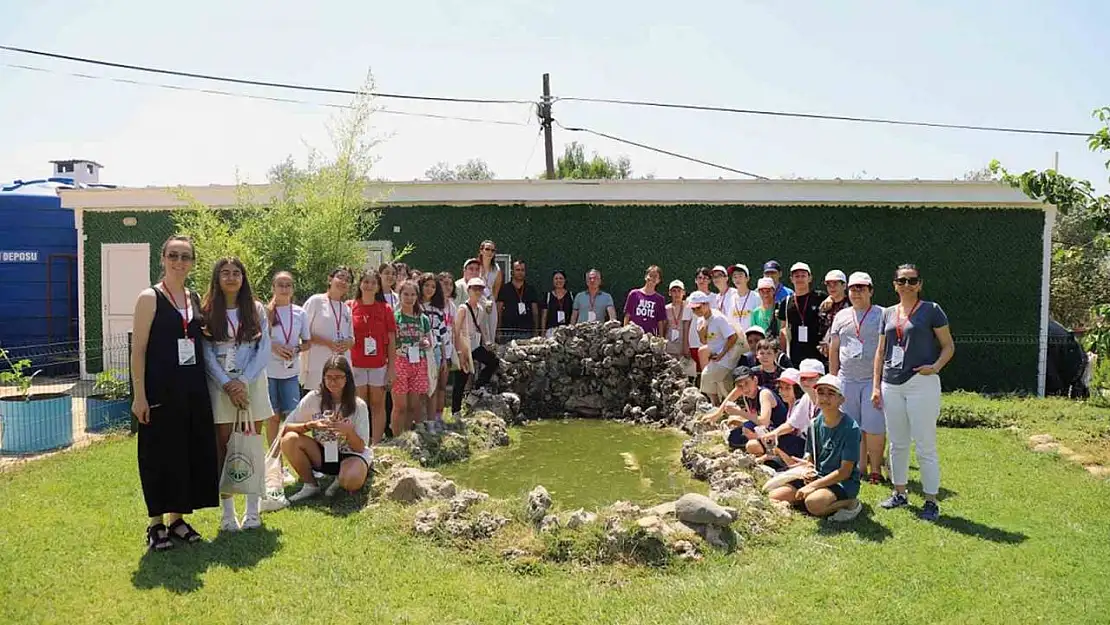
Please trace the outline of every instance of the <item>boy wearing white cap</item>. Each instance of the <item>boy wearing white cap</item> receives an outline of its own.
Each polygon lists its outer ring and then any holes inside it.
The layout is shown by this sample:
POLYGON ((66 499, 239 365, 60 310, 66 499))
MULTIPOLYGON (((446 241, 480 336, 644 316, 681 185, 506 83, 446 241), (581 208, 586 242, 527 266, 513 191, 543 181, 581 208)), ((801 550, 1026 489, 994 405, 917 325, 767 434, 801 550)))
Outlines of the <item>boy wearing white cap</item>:
POLYGON ((884 413, 870 401, 873 388, 873 363, 879 340, 883 308, 872 304, 873 287, 871 278, 867 273, 853 272, 848 281, 848 297, 852 306, 837 313, 830 328, 829 345, 830 373, 839 377, 842 383, 846 411, 858 416, 863 438, 860 464, 861 474, 867 474, 872 485, 881 482, 886 432, 884 413))
POLYGON ((854 519, 862 509, 862 503, 857 499, 860 487, 860 477, 858 467, 860 444, 860 430, 855 421, 840 410, 844 399, 841 393, 841 382, 836 376, 824 375, 815 386, 819 410, 814 429, 815 440, 812 447, 817 453, 809 459, 814 463, 814 473, 810 478, 793 482, 772 491, 769 496, 774 500, 788 501, 805 508, 810 514, 820 517, 831 516, 832 521, 845 522, 854 519))
POLYGON ((828 295, 821 303, 819 310, 820 331, 822 339, 819 348, 827 359, 828 356, 829 331, 837 313, 851 305, 847 295, 847 277, 843 271, 835 269, 830 271, 825 275, 824 282, 828 295))
POLYGON ((684 303, 685 293, 685 287, 683 281, 675 279, 669 284, 668 293, 671 301, 665 307, 667 319, 666 334, 667 343, 666 352, 681 362, 685 375, 691 378, 696 375, 696 369, 689 353, 689 341, 690 327, 694 320, 692 310, 684 303))
POLYGON ((722 313, 711 306, 712 300, 709 294, 697 290, 686 299, 695 317, 698 336, 702 346, 698 349, 698 356, 702 366, 701 383, 700 387, 702 392, 709 396, 712 403, 716 404, 723 397, 727 396, 732 388, 731 372, 738 359, 738 350, 734 349, 737 341, 736 331, 722 313))
POLYGON ((802 262, 792 264, 790 276, 794 286, 794 293, 782 301, 778 306, 777 318, 784 324, 781 331, 780 343, 786 347, 786 352, 793 362, 797 362, 809 358, 825 360, 818 347, 822 339, 819 313, 820 305, 824 297, 822 293, 810 290, 812 276, 809 264, 802 262))

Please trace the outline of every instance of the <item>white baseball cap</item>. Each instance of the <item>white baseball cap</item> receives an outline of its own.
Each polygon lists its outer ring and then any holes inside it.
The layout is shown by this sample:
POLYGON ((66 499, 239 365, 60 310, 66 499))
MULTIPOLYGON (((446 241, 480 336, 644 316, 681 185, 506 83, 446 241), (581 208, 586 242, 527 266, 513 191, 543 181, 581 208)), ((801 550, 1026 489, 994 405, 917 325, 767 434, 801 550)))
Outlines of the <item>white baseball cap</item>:
POLYGON ((759 279, 757 283, 757 290, 766 288, 773 289, 775 288, 775 284, 773 279, 764 277, 759 279))
POLYGON ((777 380, 778 381, 785 381, 794 384, 799 384, 800 374, 799 369, 793 368, 788 368, 783 370, 777 380))
POLYGON ((468 289, 475 287, 480 287, 484 289, 486 285, 485 281, 481 277, 476 277, 468 280, 466 285, 468 289))
POLYGON ((842 282, 846 282, 847 278, 844 272, 837 269, 835 269, 830 271, 825 275, 824 282, 837 281, 842 282))
POLYGON ((745 330, 745 335, 753 333, 756 333, 762 336, 766 337, 766 332, 764 328, 758 325, 753 325, 745 330))
POLYGON ((685 291, 684 283, 680 280, 676 279, 671 282, 669 286, 668 290, 672 289, 677 288, 681 289, 685 291))
POLYGON ((842 386, 841 381, 838 376, 834 376, 829 374, 823 376, 816 382, 815 387, 820 387, 822 386, 834 389, 838 394, 843 395, 842 386))
POLYGON ((709 304, 712 300, 710 294, 697 290, 687 297, 687 305, 692 308, 704 304, 709 304))
POLYGON ((800 375, 804 377, 814 375, 821 376, 825 375, 825 368, 822 362, 816 359, 803 359, 799 365, 800 375))
POLYGON ((804 262, 796 262, 791 266, 790 273, 792 273, 796 271, 803 270, 809 273, 812 273, 810 266, 804 262))
POLYGON ((728 272, 726 268, 721 265, 717 265, 712 268, 710 272, 711 275, 717 272, 721 272, 727 276, 728 272))
POLYGON ((746 275, 750 275, 748 268, 745 264, 740 263, 736 263, 728 268, 729 269, 728 274, 731 276, 732 273, 738 270, 743 272, 746 275))
POLYGON ((873 284, 872 280, 869 274, 864 272, 853 272, 849 278, 848 282, 848 286, 872 286, 873 284))

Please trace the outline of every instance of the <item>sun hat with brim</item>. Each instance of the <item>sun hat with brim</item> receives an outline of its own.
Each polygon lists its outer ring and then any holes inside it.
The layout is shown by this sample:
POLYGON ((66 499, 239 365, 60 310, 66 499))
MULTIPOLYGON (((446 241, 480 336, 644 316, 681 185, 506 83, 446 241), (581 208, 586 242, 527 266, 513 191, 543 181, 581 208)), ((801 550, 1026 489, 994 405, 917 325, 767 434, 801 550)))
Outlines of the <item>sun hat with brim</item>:
POLYGON ((773 279, 769 278, 760 278, 757 283, 757 290, 766 288, 769 289, 775 289, 775 284, 773 279))
POLYGON ((803 359, 798 367, 801 377, 821 376, 825 375, 826 371, 822 361, 815 359, 803 359))
POLYGON ((687 297, 687 305, 692 308, 703 304, 707 304, 711 303, 712 299, 709 294, 700 291, 696 291, 687 297))
POLYGON ((737 270, 741 271, 746 275, 750 275, 749 269, 746 265, 737 263, 732 265, 728 268, 727 275, 731 276, 733 272, 737 271, 737 270))
POLYGON ((685 290, 684 283, 680 280, 675 279, 671 282, 669 286, 668 290, 676 288, 680 289, 685 290))
POLYGON ((468 258, 464 263, 462 268, 465 272, 466 267, 470 265, 471 264, 480 264, 479 260, 475 258, 468 258))
POLYGON ((468 280, 466 284, 468 289, 477 287, 485 289, 486 285, 485 281, 480 277, 476 277, 468 280))
POLYGON ((864 272, 853 272, 849 278, 848 282, 848 286, 873 286, 872 280, 869 274, 864 272))
POLYGON ((824 282, 831 282, 836 281, 843 282, 847 282, 847 278, 843 271, 834 269, 830 271, 825 275, 824 282))
POLYGON ((764 328, 758 325, 753 325, 745 330, 745 335, 754 333, 766 337, 766 332, 764 328))
POLYGON ((790 272, 791 274, 797 271, 805 271, 809 273, 812 273, 810 266, 804 262, 795 262, 791 267, 790 272))
POLYGON ((838 376, 835 376, 830 374, 826 374, 819 379, 815 385, 815 387, 826 387, 834 389, 837 393, 841 395, 843 394, 841 381, 838 376))
POLYGON ((782 371, 777 379, 780 382, 786 382, 797 385, 800 379, 800 371, 795 368, 787 368, 782 371))

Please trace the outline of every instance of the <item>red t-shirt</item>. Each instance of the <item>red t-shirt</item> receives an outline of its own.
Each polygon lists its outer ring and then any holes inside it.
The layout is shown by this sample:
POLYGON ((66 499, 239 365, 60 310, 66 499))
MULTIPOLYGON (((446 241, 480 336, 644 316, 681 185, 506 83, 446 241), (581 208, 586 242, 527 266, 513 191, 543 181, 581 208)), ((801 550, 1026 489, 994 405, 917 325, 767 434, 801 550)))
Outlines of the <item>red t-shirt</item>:
POLYGON ((353 366, 364 368, 379 368, 387 365, 387 352, 389 348, 389 334, 396 334, 396 323, 394 313, 388 304, 381 302, 366 304, 354 300, 351 306, 354 329, 354 339, 355 343, 350 352, 353 366), (375 349, 372 355, 366 355, 366 337, 372 337, 375 349))

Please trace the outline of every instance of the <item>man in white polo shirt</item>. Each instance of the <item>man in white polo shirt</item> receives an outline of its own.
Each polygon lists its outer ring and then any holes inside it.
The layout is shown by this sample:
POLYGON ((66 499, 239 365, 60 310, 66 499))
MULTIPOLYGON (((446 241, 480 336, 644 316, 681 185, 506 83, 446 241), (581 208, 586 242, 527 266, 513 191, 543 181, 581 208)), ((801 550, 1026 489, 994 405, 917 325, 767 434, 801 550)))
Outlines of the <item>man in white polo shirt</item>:
POLYGON ((698 336, 702 344, 698 352, 699 360, 702 364, 701 391, 709 396, 712 403, 716 404, 732 390, 731 372, 738 359, 740 350, 736 348, 738 336, 727 316, 712 306, 712 296, 696 290, 687 299, 688 305, 694 313, 698 336))

